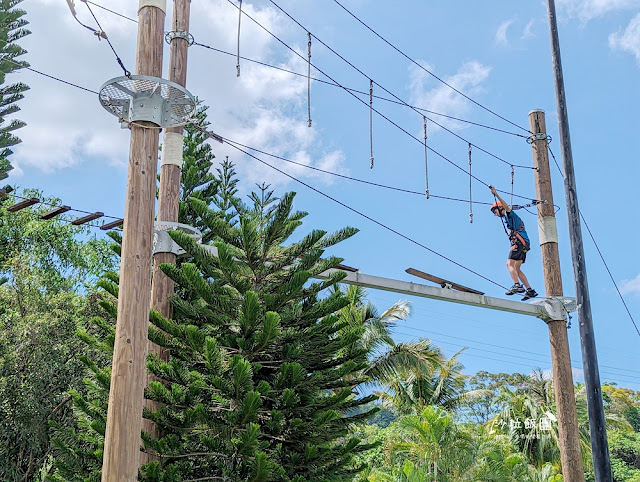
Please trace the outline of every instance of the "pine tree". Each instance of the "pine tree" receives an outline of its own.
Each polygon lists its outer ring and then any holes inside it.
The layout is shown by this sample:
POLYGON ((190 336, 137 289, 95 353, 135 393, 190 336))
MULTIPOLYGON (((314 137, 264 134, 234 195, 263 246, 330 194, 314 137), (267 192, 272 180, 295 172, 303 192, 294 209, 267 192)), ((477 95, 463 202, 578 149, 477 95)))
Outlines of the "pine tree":
POLYGON ((0 0, 0 86, 0 135, 0 180, 5 179, 12 167, 7 158, 14 152, 9 148, 22 141, 12 132, 24 126, 24 122, 14 119, 5 126, 6 116, 17 112, 20 108, 15 104, 24 97, 23 92, 30 88, 23 83, 17 83, 4 86, 6 75, 15 71, 30 66, 26 62, 15 59, 27 52, 15 42, 31 32, 24 28, 28 23, 23 17, 26 13, 24 10, 13 8, 23 0, 0 0))
MULTIPOLYGON (((313 276, 338 265, 340 258, 320 259, 325 249, 356 233, 350 227, 332 235, 314 230, 299 241, 285 246, 307 213, 292 211, 294 193, 276 199, 266 186, 251 196, 252 204, 246 207, 237 196, 234 165, 224 160, 213 179, 209 174, 213 153, 199 145, 206 139, 197 128, 185 135, 185 155, 180 220, 200 228, 207 243, 216 245, 218 256, 213 256, 187 236, 169 232, 188 252, 177 264, 162 267, 176 282, 173 321, 151 312, 150 340, 171 350, 170 361, 148 360, 148 368, 164 382, 154 383, 144 396, 161 403, 161 409, 143 414, 158 425, 163 435, 156 440, 143 433, 144 449, 160 459, 142 468, 140 478, 149 481, 175 481, 217 476, 223 480, 290 481, 351 479, 353 455, 370 447, 349 436, 349 425, 368 418, 374 411, 365 406, 376 397, 358 397, 356 387, 367 380, 362 374, 366 366, 366 350, 345 349, 356 345, 356 334, 341 336, 344 326, 337 313, 350 302, 341 292, 328 290, 345 275, 338 273, 323 281, 310 282, 313 276)), ((76 427, 57 427, 55 472, 47 480, 64 481, 92 481, 100 478, 116 314, 117 274, 99 284, 115 298, 101 303, 108 315, 92 319, 95 328, 80 335, 102 357, 81 357, 89 371, 84 393, 72 392, 77 418, 76 427)))
POLYGON ((334 257, 321 259, 324 250, 357 232, 349 228, 330 235, 316 229, 297 242, 284 246, 307 213, 292 211, 294 193, 276 199, 263 185, 260 193, 251 195, 253 206, 239 208, 237 226, 229 225, 222 211, 214 211, 197 199, 190 200, 194 209, 216 238, 217 258, 182 233, 170 233, 194 260, 181 266, 165 265, 161 267, 179 286, 184 296, 174 299, 175 319, 170 321, 153 312, 150 336, 154 342, 171 350, 170 362, 151 359, 147 367, 166 383, 153 383, 146 396, 164 405, 158 411, 144 414, 157 424, 165 435, 158 439, 145 436, 145 448, 161 458, 144 469, 144 480, 179 480, 221 476, 222 480, 349 480, 353 455, 370 447, 349 436, 349 425, 370 416, 372 411, 348 416, 376 397, 356 397, 355 388, 366 380, 361 374, 366 365, 366 350, 345 349, 356 345, 357 336, 337 336, 343 327, 337 312, 350 302, 340 291, 325 291, 345 276, 339 272, 322 281, 310 282, 310 278, 335 266, 342 260, 334 257))

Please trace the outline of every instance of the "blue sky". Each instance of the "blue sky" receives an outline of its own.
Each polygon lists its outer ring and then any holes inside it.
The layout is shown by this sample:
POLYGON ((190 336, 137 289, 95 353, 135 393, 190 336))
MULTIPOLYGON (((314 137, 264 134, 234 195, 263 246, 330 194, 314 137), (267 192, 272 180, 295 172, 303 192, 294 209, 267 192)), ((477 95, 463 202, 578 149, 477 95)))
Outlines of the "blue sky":
MULTIPOLYGON (((414 106, 493 128, 478 126, 429 113, 428 146, 436 151, 427 155, 430 198, 350 181, 258 154, 261 159, 430 249, 426 250, 224 144, 213 143, 218 160, 228 157, 235 163, 245 194, 259 182, 268 182, 276 192, 297 191, 296 208, 310 212, 303 229, 335 230, 350 224, 361 232, 331 251, 364 273, 415 282, 404 270, 410 266, 500 297, 511 283, 505 265, 508 243, 498 220, 487 209, 493 199, 484 182, 511 192, 511 165, 532 166, 531 148, 524 138, 531 109, 544 109, 553 153, 561 164, 547 16, 546 2, 464 2, 343 0, 342 5, 408 56, 402 56, 331 0, 276 0, 244 1, 243 9, 276 37, 243 16, 241 24, 240 53, 243 57, 303 74, 299 76, 241 59, 241 76, 236 77, 236 58, 195 44, 189 50, 187 88, 208 105, 212 130, 226 138, 310 166, 372 182, 422 193, 426 190, 422 116, 407 107, 374 98, 374 107, 396 126, 374 113, 372 129, 374 168, 370 169, 369 85, 374 80, 374 95, 392 98, 383 89, 414 106), (353 96, 341 88, 316 80, 311 81, 311 129, 307 125, 307 31, 312 32, 312 76, 366 93, 353 96), (472 143, 472 172, 482 182, 472 181, 473 223, 469 223, 468 141, 472 143), (427 70, 478 103, 472 103, 429 74, 427 70)), ((636 323, 640 323, 640 263, 637 258, 639 157, 637 153, 640 61, 640 0, 558 0, 557 5, 564 76, 580 208, 636 323)), ((130 133, 99 105, 97 96, 27 70, 7 78, 30 86, 17 117, 29 124, 18 132, 23 141, 11 159, 16 168, 7 182, 40 189, 77 209, 119 216, 123 212, 130 133)), ((429 336, 450 355, 466 345, 469 349, 460 356, 467 371, 509 372, 551 368, 547 327, 538 319, 431 300, 413 299, 412 317, 395 331, 398 341, 429 336)), ((23 3, 33 34, 21 40, 32 68, 94 91, 122 72, 110 47, 74 20, 64 0, 33 0, 23 3)), ((582 228, 601 378, 640 391, 640 338, 586 229, 582 228)), ((191 30, 195 42, 235 54, 237 48, 238 18, 237 1, 209 0, 193 2, 191 30)), ((126 67, 133 71, 137 24, 92 5, 92 9, 126 67)), ((563 179, 551 159, 565 296, 574 296, 563 179)), ((519 210, 533 243, 524 270, 537 292, 544 293, 536 216, 519 210)), ((536 197, 532 169, 516 167, 513 188, 517 204, 536 197)), ((569 336, 576 382, 582 380, 578 320, 574 313, 569 336)), ((135 19, 137 2, 121 0, 96 3, 135 19)), ((391 292, 370 291, 370 298, 382 311, 400 298, 391 292)), ((85 24, 96 27, 85 3, 76 2, 77 17, 85 24)), ((171 1, 165 29, 170 30, 171 1)))

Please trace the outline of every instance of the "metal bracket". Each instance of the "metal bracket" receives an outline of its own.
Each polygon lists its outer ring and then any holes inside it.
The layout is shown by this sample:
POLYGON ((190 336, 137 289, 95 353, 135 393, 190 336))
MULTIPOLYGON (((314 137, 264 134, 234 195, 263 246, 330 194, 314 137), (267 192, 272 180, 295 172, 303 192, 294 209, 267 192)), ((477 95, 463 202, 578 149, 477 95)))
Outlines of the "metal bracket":
POLYGON ((192 46, 195 42, 193 35, 185 31, 181 30, 176 30, 174 31, 170 31, 165 33, 165 40, 169 45, 173 39, 177 38, 181 38, 187 41, 188 46, 192 46))
POLYGON ((199 243, 202 241, 202 233, 197 229, 182 223, 163 221, 156 221, 154 224, 153 249, 153 254, 162 253, 172 253, 178 256, 186 254, 186 251, 179 246, 170 236, 168 232, 170 230, 179 230, 188 234, 199 243))
POLYGON ((538 133, 534 134, 530 135, 532 136, 527 137, 527 143, 531 144, 536 141, 542 140, 546 140, 548 144, 551 143, 552 139, 551 136, 544 133, 538 133))
POLYGON ((146 121, 151 122, 162 128, 167 128, 182 125, 191 120, 195 110, 195 98, 183 87, 178 84, 161 78, 141 75, 129 76, 113 78, 100 88, 99 99, 103 107, 122 121, 129 123, 140 121, 146 121))
POLYGON ((549 298, 543 298, 539 300, 532 301, 531 303, 542 307, 546 311, 539 317, 546 322, 558 320, 565 320, 568 314, 577 310, 577 302, 575 298, 565 297, 551 297, 549 298))

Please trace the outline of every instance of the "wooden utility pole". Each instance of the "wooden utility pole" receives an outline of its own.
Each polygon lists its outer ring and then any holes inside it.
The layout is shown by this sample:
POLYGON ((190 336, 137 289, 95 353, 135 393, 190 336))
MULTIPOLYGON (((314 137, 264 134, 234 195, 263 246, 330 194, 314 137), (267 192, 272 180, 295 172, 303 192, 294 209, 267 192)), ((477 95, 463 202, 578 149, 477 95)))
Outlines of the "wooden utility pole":
MULTIPOLYGON (((143 407, 143 394, 147 349, 150 294, 150 281, 156 186, 157 161, 159 130, 157 125, 147 121, 142 121, 131 126, 131 136, 122 247, 117 320, 103 459, 102 481, 130 482, 137 480, 140 452, 141 415, 143 407)), ((161 77, 166 0, 140 0, 135 74, 161 77)))
POLYGON ((563 164, 565 195, 567 210, 576 295, 578 306, 578 317, 589 420, 590 436, 595 477, 597 482, 609 482, 613 480, 610 461, 603 401, 602 396, 588 287, 586 265, 582 240, 578 202, 569 128, 558 33, 554 0, 547 0, 548 7, 550 31, 559 128, 563 164))
MULTIPOLYGON (((179 209, 181 167, 183 158, 183 127, 166 128, 164 135, 161 165, 157 221, 177 222, 179 209)), ((186 85, 188 38, 190 10, 190 0, 174 0, 173 9, 172 31, 170 37, 169 80, 178 84, 183 87, 186 85)), ((166 318, 171 318, 172 314, 170 299, 174 293, 174 281, 164 274, 159 267, 163 263, 176 264, 176 254, 169 252, 159 252, 154 255, 153 262, 153 273, 151 295, 151 307, 159 312, 166 318)), ((156 344, 149 342, 149 352, 158 355, 161 359, 168 360, 168 353, 156 344)), ((143 430, 155 436, 159 435, 157 428, 154 423, 149 420, 143 419, 143 430)), ((154 458, 143 452, 140 461, 140 465, 147 463, 154 458)), ((151 410, 157 409, 157 402, 145 401, 146 406, 151 410)), ((146 385, 156 377, 147 372, 146 385)))
MULTIPOLYGON (((584 482, 584 471, 580 447, 579 432, 566 322, 566 316, 560 319, 548 321, 548 325, 552 359, 554 390, 556 405, 563 480, 567 482, 584 482)), ((545 118, 543 110, 535 110, 529 113, 530 130, 532 134, 532 146, 537 198, 546 202, 538 205, 538 220, 539 236, 545 284, 545 294, 546 298, 563 296, 563 292, 558 247, 558 239, 549 165, 545 118)))

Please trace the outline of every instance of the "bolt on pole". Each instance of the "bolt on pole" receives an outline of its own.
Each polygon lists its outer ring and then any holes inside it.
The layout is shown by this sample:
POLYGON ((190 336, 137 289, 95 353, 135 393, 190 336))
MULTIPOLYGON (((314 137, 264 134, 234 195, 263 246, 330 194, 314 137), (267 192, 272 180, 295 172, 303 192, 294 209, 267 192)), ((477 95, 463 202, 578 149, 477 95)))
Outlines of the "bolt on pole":
POLYGON ((599 482, 613 481, 609 453, 605 419, 594 334, 580 221, 580 215, 573 162, 559 42, 554 0, 547 0, 549 18, 553 65, 562 158, 563 162, 564 182, 571 247, 576 295, 578 306, 578 316, 582 356, 587 398, 590 433, 595 479, 599 482))
MULTIPOLYGON (((553 373, 554 395, 555 396, 563 480, 567 482, 584 482, 584 471, 582 459, 571 363, 565 314, 561 319, 548 321, 553 373)), ((546 202, 538 205, 538 226, 546 297, 563 297, 563 292, 558 247, 558 239, 549 165, 545 118, 543 110, 535 110, 529 113, 530 130, 532 134, 532 146, 537 198, 546 202)))
MULTIPOLYGON (((137 481, 140 452, 143 399, 148 334, 153 228, 155 201, 159 126, 149 121, 141 121, 132 125, 121 258, 118 310, 104 448, 102 475, 102 481, 137 481)), ((165 0, 140 0, 136 63, 136 74, 160 77, 162 66, 165 0)))

